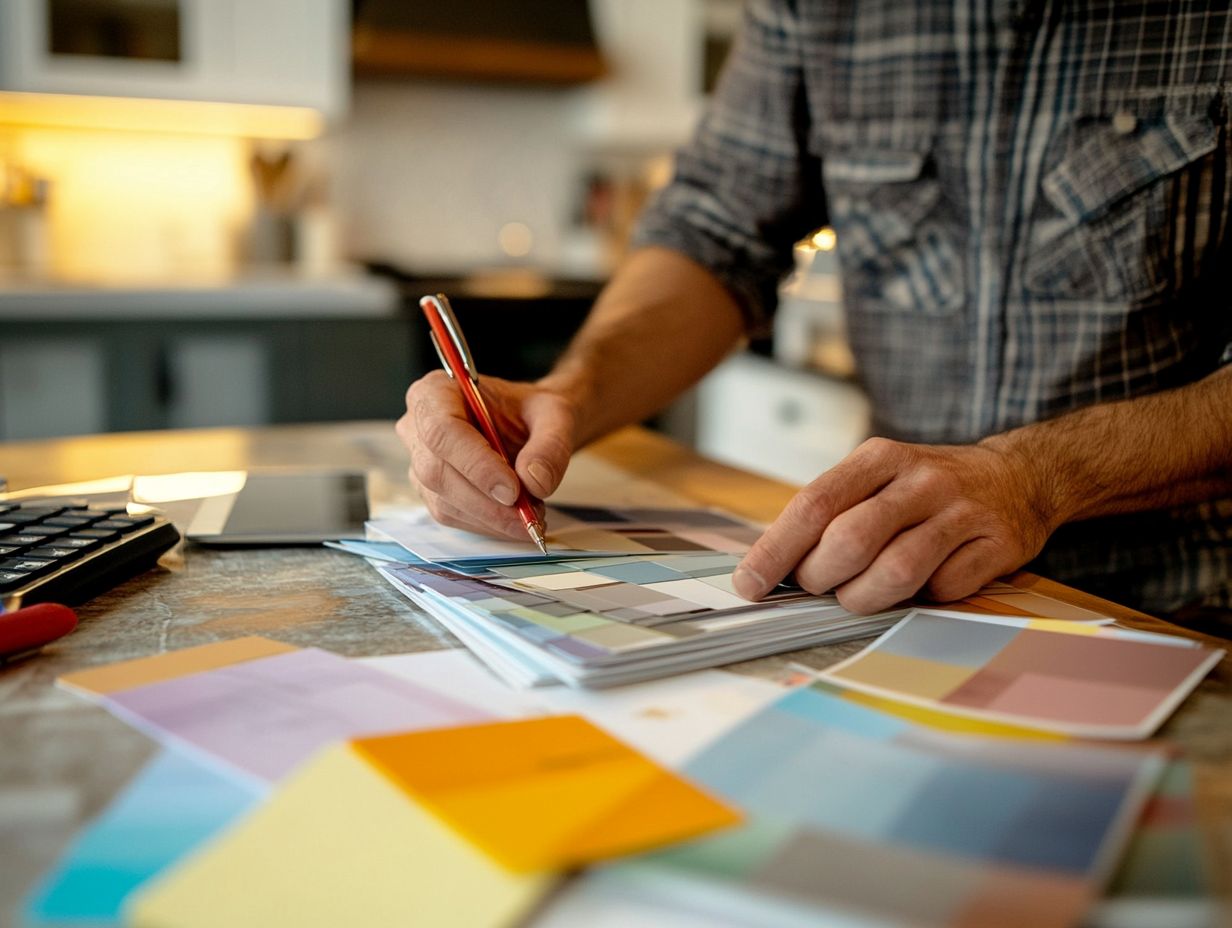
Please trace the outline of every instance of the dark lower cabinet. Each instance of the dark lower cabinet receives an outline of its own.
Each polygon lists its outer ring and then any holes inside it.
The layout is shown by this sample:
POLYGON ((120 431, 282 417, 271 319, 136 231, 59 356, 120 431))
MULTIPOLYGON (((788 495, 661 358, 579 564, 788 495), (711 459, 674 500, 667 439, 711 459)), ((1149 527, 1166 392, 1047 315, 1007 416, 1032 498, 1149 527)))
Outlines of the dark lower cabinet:
POLYGON ((106 320, 4 321, 0 338, 0 440, 14 440, 90 432, 365 419, 395 419, 401 412, 406 386, 424 371, 422 326, 406 313, 386 318, 285 320, 106 320))

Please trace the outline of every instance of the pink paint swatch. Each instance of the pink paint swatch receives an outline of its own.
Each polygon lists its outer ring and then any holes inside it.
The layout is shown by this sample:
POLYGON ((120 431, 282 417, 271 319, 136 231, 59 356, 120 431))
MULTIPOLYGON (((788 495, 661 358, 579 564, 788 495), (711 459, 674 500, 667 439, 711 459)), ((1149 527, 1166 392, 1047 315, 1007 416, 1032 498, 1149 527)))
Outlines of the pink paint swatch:
POLYGON ((157 739, 193 749, 263 782, 277 781, 321 748, 335 742, 365 736, 481 722, 492 718, 488 713, 406 681, 318 649, 305 649, 216 669, 107 695, 101 703, 116 715, 157 739))

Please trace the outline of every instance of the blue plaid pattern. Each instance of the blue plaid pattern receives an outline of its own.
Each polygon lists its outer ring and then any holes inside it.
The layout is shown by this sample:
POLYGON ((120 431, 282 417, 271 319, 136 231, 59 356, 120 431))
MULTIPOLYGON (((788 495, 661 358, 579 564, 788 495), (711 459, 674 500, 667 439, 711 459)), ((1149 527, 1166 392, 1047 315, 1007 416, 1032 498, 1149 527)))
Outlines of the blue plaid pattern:
MULTIPOLYGON (((764 329, 794 241, 828 221, 837 229, 850 339, 875 410, 875 432, 908 441, 962 443, 1100 402, 1129 398, 1194 382, 1232 359, 1232 317, 1227 310, 1229 181, 1228 87, 1232 17, 1225 5, 1184 2, 1021 0, 753 0, 715 96, 690 143, 678 155, 674 180, 656 196, 640 222, 635 244, 672 247, 713 270, 740 301, 752 330, 764 329)), ((1232 499, 1065 526, 1032 566, 1040 572, 1151 611, 1169 612, 1188 604, 1232 606, 1232 499)))

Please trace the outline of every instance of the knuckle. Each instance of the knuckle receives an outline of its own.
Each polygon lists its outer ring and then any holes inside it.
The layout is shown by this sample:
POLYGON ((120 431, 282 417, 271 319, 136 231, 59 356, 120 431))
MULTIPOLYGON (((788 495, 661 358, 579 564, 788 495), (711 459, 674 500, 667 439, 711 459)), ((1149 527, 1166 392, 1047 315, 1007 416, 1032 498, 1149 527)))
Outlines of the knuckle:
POLYGON ((852 519, 840 517, 830 523, 823 534, 829 550, 837 551, 844 560, 858 561, 867 561, 872 553, 870 542, 859 525, 852 519))
POLYGON ((789 503, 785 513, 789 519, 802 524, 827 523, 832 517, 836 508, 835 500, 829 491, 815 481, 793 497, 789 503))
POLYGON ((878 571, 883 578, 885 586, 890 589, 907 593, 915 592, 922 584, 922 579, 919 575, 917 566, 910 557, 893 551, 888 551, 880 559, 878 566, 878 571))
POLYGON ((927 461, 918 466, 913 477, 914 489, 919 493, 928 498, 952 498, 959 495, 959 488, 957 480, 951 470, 937 462, 927 461))
POLYGON ((417 417, 416 428, 421 443, 427 448, 436 453, 441 453, 449 447, 452 423, 446 417, 429 415, 417 417))
POLYGON ((408 412, 399 417, 394 424, 394 430, 404 444, 409 447, 413 438, 414 430, 414 421, 408 412))
POLYGON ((806 567, 802 567, 795 572, 796 582, 803 590, 813 595, 819 596, 830 592, 829 585, 825 583, 817 571, 806 567))
POLYGON ((873 436, 863 441, 856 450, 863 456, 874 457, 883 457, 900 454, 905 446, 901 443, 881 436, 873 436))
POLYGON ((880 604, 864 593, 858 590, 849 589, 845 587, 835 591, 840 605, 849 612, 859 615, 866 615, 871 614, 879 610, 880 604))
POLYGON ((414 457, 412 464, 412 469, 420 486, 435 492, 440 492, 443 488, 445 477, 446 466, 440 459, 433 455, 427 454, 419 454, 414 457))
POLYGON ((429 394, 440 388, 442 379, 448 381, 447 375, 442 371, 431 371, 410 384, 405 395, 406 404, 408 409, 412 409, 429 394))
POLYGON ((948 602, 960 599, 972 591, 965 588, 964 584, 952 576, 934 575, 923 588, 929 599, 939 602, 948 602))

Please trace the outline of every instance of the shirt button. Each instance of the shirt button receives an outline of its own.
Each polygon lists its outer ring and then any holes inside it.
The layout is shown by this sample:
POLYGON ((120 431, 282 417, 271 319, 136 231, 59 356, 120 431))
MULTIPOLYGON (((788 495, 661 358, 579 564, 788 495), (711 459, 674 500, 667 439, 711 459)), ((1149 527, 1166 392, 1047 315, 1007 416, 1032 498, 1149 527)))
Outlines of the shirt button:
POLYGON ((1126 135, 1130 134, 1136 130, 1138 123, 1136 116, 1132 113, 1125 111, 1119 111, 1113 116, 1112 125, 1114 131, 1120 135, 1126 135))

